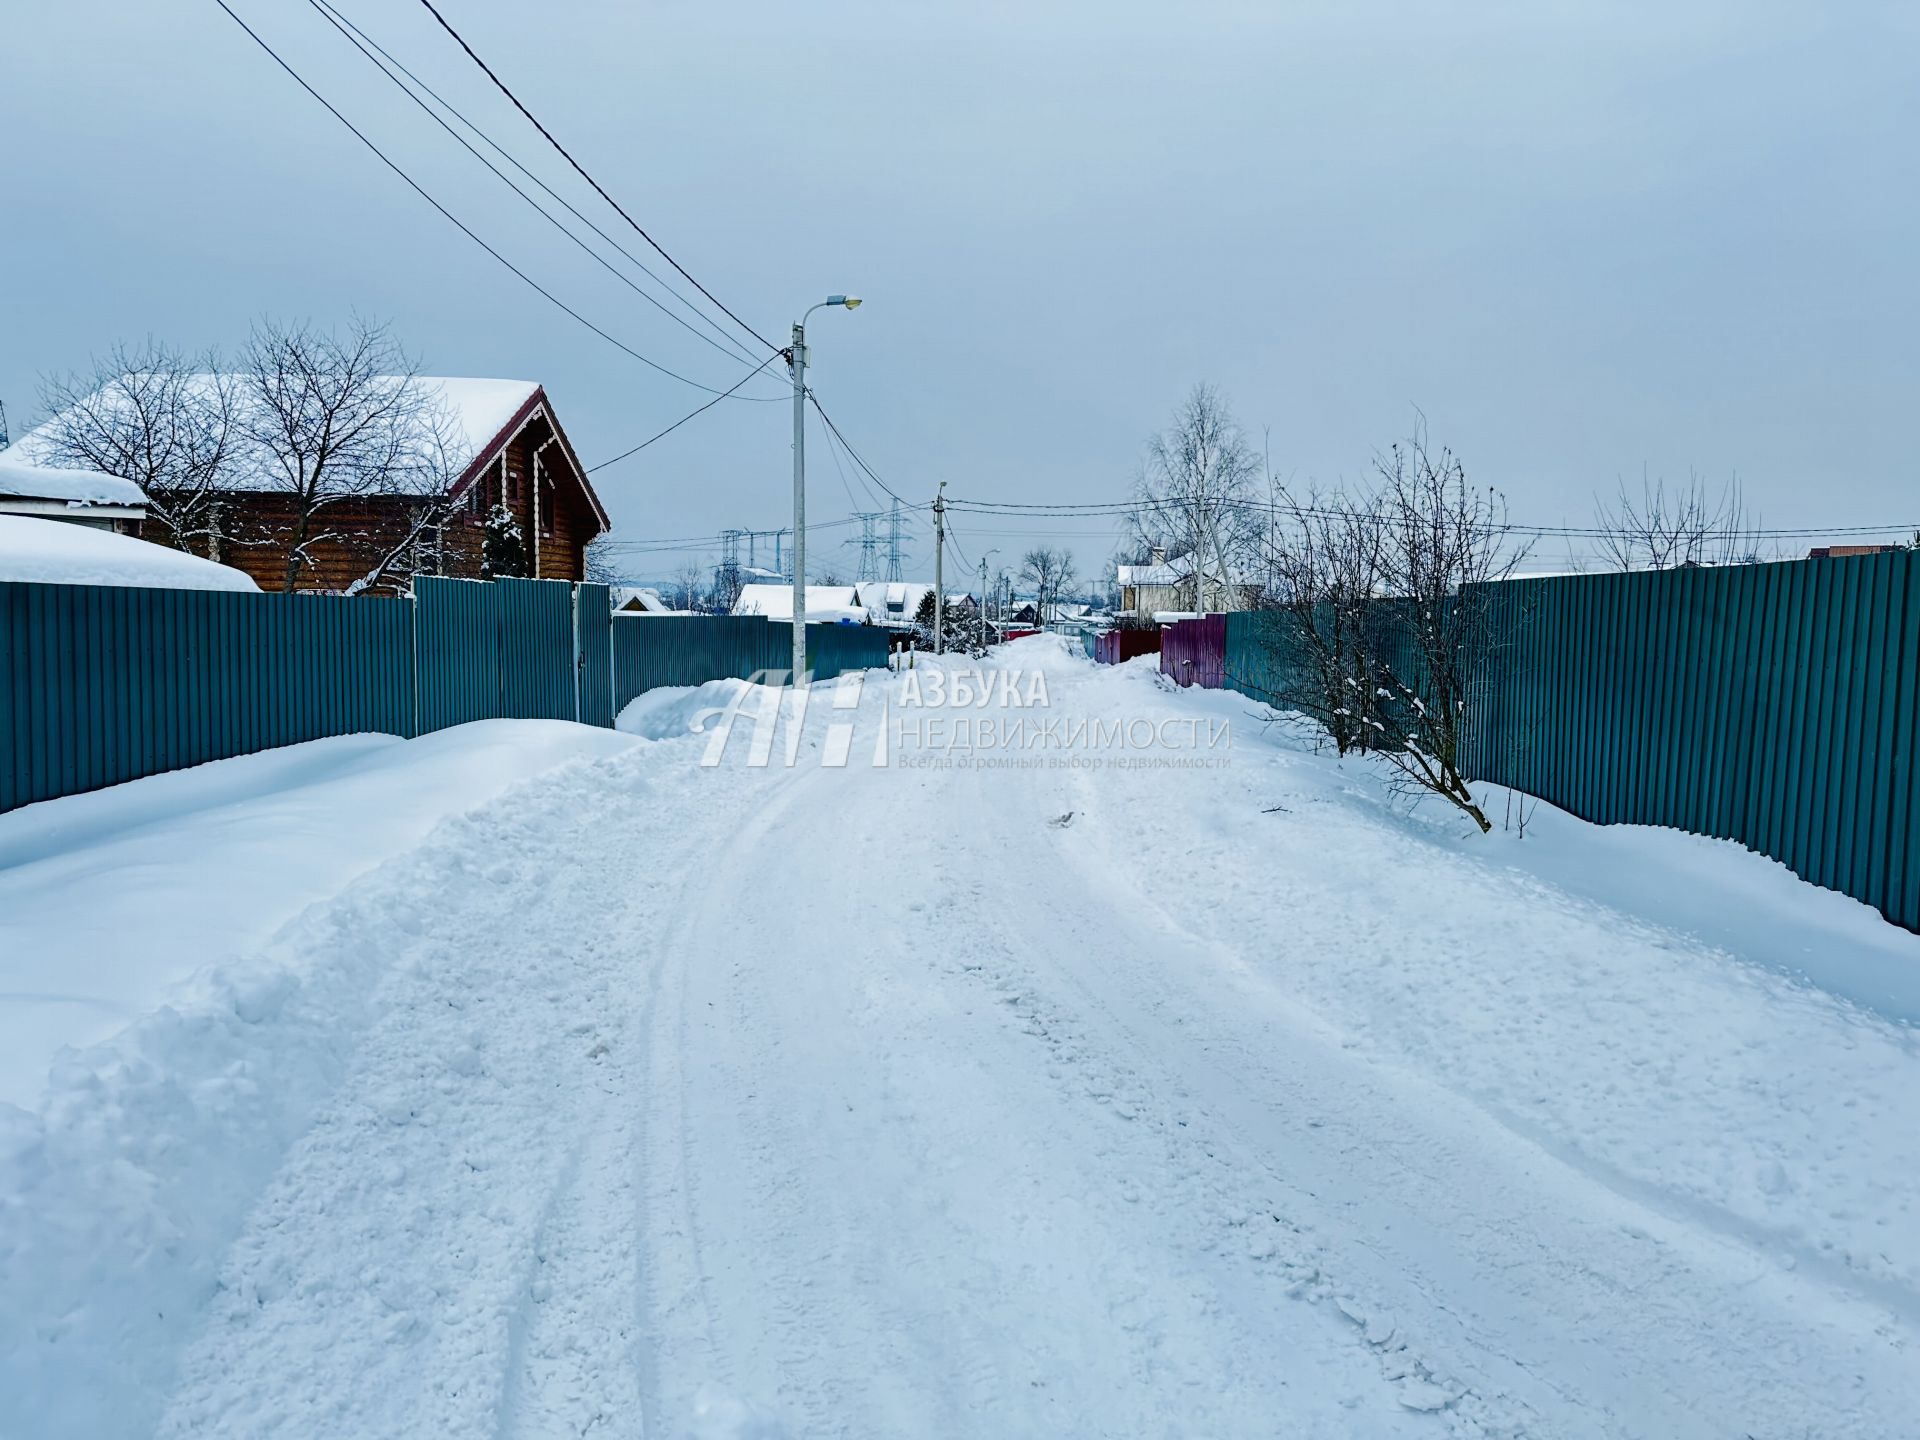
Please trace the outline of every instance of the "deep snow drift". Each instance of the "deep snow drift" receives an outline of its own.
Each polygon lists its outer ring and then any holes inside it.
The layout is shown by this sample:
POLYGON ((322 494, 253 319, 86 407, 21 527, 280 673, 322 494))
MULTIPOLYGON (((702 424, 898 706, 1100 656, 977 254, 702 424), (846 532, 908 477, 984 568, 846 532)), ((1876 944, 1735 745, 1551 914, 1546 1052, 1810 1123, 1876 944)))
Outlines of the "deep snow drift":
MULTIPOLYGON (((994 693, 1044 705, 950 704, 961 667, 818 687, 798 735, 755 726, 793 706, 738 682, 643 698, 599 751, 419 834, 178 994, 182 999, 61 1065, 44 1103, 0 1137, 0 1384, 22 1435, 1897 1436, 1920 1414, 1920 1133, 1909 1116, 1920 1068, 1895 984, 1920 942, 1732 847, 1536 814, 1524 841, 1394 809, 1369 771, 1306 753, 1236 696, 1170 692, 1140 663, 1100 671, 1045 637, 1005 648, 994 693), (1022 750, 1018 718, 1055 721, 1057 745, 1022 750), (1819 973, 1879 1014, 1792 977, 1819 973)), ((80 816, 62 844, 69 863, 110 839, 80 816)), ((262 874, 303 824, 253 837, 262 874)))

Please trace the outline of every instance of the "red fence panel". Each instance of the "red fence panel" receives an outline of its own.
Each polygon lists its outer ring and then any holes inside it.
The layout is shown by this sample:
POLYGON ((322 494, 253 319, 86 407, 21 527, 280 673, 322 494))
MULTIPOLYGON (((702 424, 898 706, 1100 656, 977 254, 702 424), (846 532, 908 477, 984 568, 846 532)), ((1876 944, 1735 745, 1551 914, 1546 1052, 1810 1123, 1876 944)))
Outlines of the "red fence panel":
POLYGON ((1116 664, 1147 654, 1158 653, 1161 643, 1161 631, 1157 628, 1110 630, 1094 637, 1094 658, 1100 664, 1116 664))

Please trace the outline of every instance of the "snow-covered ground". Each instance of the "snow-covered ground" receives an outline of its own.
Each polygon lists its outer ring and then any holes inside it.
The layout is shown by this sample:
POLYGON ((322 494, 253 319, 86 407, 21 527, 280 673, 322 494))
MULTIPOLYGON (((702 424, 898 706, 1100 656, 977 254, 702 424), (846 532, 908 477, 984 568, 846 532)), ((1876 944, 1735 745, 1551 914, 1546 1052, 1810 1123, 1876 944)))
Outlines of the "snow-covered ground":
MULTIPOLYGON (((998 691, 1046 706, 930 709, 933 672, 818 688, 790 767, 784 734, 753 765, 751 686, 645 696, 592 753, 503 792, 389 800, 413 828, 309 884, 278 930, 143 906, 143 942, 185 957, 205 923, 209 969, 175 984, 172 1002, 57 1065, 44 1097, 0 1115, 0 1389, 23 1436, 1900 1436, 1920 1418, 1920 1145, 1911 975, 1920 941, 1732 846, 1535 814, 1524 840, 1394 808, 1369 770, 1311 754, 1236 696, 1170 692, 1142 662, 1100 670, 1046 636, 1004 647, 998 691), (981 719, 1054 721, 1069 750, 944 749, 981 719), (737 700, 748 704, 718 762, 688 720, 737 700)), ((61 833, 17 873, 101 860, 95 894, 141 864, 105 854, 137 833, 72 801, 37 808, 61 833)), ((236 886, 266 885, 277 859, 342 848, 291 816, 235 842, 236 886)), ((278 781, 240 777, 230 806, 284 805, 278 781)), ((158 799, 147 814, 185 839, 214 829, 158 799)), ((219 864, 170 884, 189 901, 221 889, 219 864)), ((389 791, 407 776, 417 742, 386 752, 389 791)), ((97 938, 62 963, 103 963, 97 938)))

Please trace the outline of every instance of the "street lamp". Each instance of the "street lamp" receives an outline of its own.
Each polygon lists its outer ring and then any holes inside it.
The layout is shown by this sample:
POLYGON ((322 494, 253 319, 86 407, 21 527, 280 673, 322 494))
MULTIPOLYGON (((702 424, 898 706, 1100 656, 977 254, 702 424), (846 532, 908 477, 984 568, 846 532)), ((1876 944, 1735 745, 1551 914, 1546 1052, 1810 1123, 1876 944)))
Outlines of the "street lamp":
POLYGON ((793 380, 793 447, 794 503, 792 562, 793 566, 792 667, 791 683, 797 687, 806 673, 806 606, 804 425, 806 390, 804 374, 806 362, 805 321, 817 309, 829 307, 858 308, 862 302, 858 296, 831 295, 823 301, 809 308, 792 329, 791 367, 793 380))

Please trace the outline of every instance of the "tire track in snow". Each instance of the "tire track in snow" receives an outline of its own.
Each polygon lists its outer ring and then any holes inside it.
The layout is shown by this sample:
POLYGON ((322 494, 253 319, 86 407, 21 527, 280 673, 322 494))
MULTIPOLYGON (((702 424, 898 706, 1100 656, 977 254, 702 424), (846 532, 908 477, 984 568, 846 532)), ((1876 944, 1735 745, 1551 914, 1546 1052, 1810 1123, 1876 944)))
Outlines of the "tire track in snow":
MULTIPOLYGON (((857 1282, 854 1295, 819 1282, 817 1237, 848 1233, 833 1187, 809 1172, 810 1141, 787 1133, 778 1122, 785 1091, 775 1070, 790 1042, 776 1023, 795 978, 788 936, 795 927, 831 933, 859 924, 857 918, 832 910, 769 927, 768 946, 741 945, 738 898, 798 852, 820 857, 817 830, 839 787, 857 783, 856 773, 809 768, 757 772, 768 792, 716 864, 703 870, 698 896, 676 923, 655 1026, 654 1241, 668 1246, 655 1267, 673 1277, 654 1321, 662 1369, 677 1371, 676 1382, 656 1406, 668 1424, 688 1416, 720 1433, 776 1425, 776 1413, 802 1434, 933 1433, 937 1415, 973 1412, 997 1372, 990 1356, 967 1324, 952 1325, 937 1352, 915 1351, 913 1316, 889 1312, 887 1290, 858 1252, 838 1257, 857 1282), (943 1392, 930 1411, 923 1406, 926 1389, 943 1392), (683 1258, 670 1242, 685 1238, 683 1258)), ((860 892, 803 860, 791 893, 830 896, 838 889, 860 907, 860 892)), ((898 1251, 913 1232, 904 1229, 883 1242, 898 1251)), ((890 1132, 888 1144, 904 1148, 912 1137, 890 1132)))
MULTIPOLYGON (((1078 952, 1062 952, 1057 970, 1144 1055, 1183 1055, 1179 1073, 1214 1113, 1221 1136, 1255 1159, 1289 1150, 1350 1193, 1315 1197, 1338 1299, 1362 1315, 1395 1315, 1434 1364, 1486 1393, 1524 1396, 1553 1434, 1808 1433, 1878 1436, 1898 1428, 1901 1340, 1819 1281, 1792 1275, 1715 1231, 1703 1233, 1571 1166, 1409 1064, 1366 1051, 1257 972, 1231 945, 1188 931, 1152 890, 1122 881, 1141 809, 1122 774, 1099 787, 1078 771, 1076 804, 1088 823, 1057 840, 1062 870, 1095 896, 1094 914, 1127 915, 1142 962, 1122 974, 1090 968, 1078 952), (1195 1024, 1205 1039, 1175 1052, 1163 1043, 1170 1022, 1195 1024), (1292 1111, 1302 1105, 1322 1117, 1303 1131, 1292 1111), (1832 1395, 1847 1392, 1849 1416, 1836 1415, 1832 1395), (1807 1375, 1831 1377, 1830 1385, 1807 1386, 1807 1375)), ((1290 905, 1283 874, 1259 897, 1274 915, 1301 917, 1267 937, 1281 957, 1290 946, 1340 943, 1312 904, 1290 905)), ((1189 806, 1160 822, 1170 851, 1183 846, 1203 809, 1189 806)), ((1355 985, 1370 983, 1356 954, 1355 985)))
MULTIPOLYGON (((681 1105, 655 1097, 681 1127, 682 1155, 666 1158, 664 1133, 649 1144, 661 1167, 685 1166, 677 1216, 654 1232, 697 1231, 699 1306, 657 1307, 660 1356, 681 1387, 659 1410, 684 1415, 702 1378, 724 1376, 725 1399, 811 1435, 1269 1434, 1279 1422, 1293 1435, 1419 1434, 1460 1420, 1408 1411, 1396 1399, 1422 1397, 1387 1383, 1347 1327, 1314 1306, 1282 1306, 1278 1316, 1222 1304, 1215 1260, 1192 1254, 1193 1226, 1122 1191, 1166 1157, 1142 1141, 1089 1137, 1085 1101, 1069 1100, 1046 1080, 1046 1061, 951 961, 976 946, 973 918, 855 887, 827 834, 886 837, 888 863, 941 889, 951 884, 935 834, 946 824, 962 851, 992 843, 974 780, 901 771, 807 771, 775 781, 782 789, 707 875, 706 908, 674 942, 685 984, 681 1105), (737 899, 777 864, 787 908, 761 944, 741 940, 737 899), (700 1315, 707 1333, 675 1335, 700 1315)), ((656 1014, 656 1061, 667 1052, 668 1002, 656 1014)))
MULTIPOLYGON (((1484 1395, 1441 1372, 1401 1326, 1355 1301, 1325 1270, 1328 1260, 1304 1214, 1318 1208, 1261 1155, 1252 1153, 1159 1056, 1117 1017, 1101 993, 1049 958, 1058 952, 1028 944, 1002 927, 999 917, 1054 909, 1077 933, 1077 953, 1123 954, 1132 937, 1100 904, 1086 905, 1075 888, 1012 880, 1030 893, 1011 906, 1004 876, 991 906, 978 882, 971 883, 967 902, 942 901, 943 907, 971 925, 973 944, 952 970, 990 993, 1012 1026, 1046 1050, 1049 1078, 1078 1105, 1094 1107, 1089 1122, 1137 1129, 1151 1136, 1149 1157, 1133 1169, 1123 1200, 1159 1212, 1170 1231, 1188 1230, 1188 1241, 1216 1262, 1224 1305, 1287 1306, 1303 1301, 1348 1327, 1405 1410, 1422 1414, 1442 1412, 1451 1433, 1496 1437, 1534 1433, 1537 1417, 1507 1394, 1484 1395), (1242 1279, 1254 1282, 1251 1294, 1236 1295, 1242 1279)), ((1049 786, 1056 799, 1050 804, 1030 788, 994 815, 998 835, 973 837, 990 852, 1018 849, 1022 828, 1048 813, 1087 814, 1087 771, 1073 771, 1074 782, 1049 786)), ((1170 1028, 1181 1026, 1181 1017, 1159 1010, 1154 1017, 1170 1028)), ((1055 845, 1070 846, 1071 833, 1055 832, 1055 845)), ((1102 976, 1108 989, 1125 982, 1111 973, 1102 976)))
MULTIPOLYGON (((661 801, 680 807, 681 759, 639 749, 606 762, 568 770, 450 826, 410 861, 391 901, 415 910, 408 956, 377 988, 374 1025, 357 1039, 334 1096, 286 1156, 221 1269, 222 1294, 183 1360, 161 1435, 239 1437, 635 1434, 640 1420, 635 1342, 634 1132, 637 988, 654 965, 662 895, 644 866, 661 801)), ((718 843, 720 816, 690 830, 692 844, 718 843)), ((360 929, 342 940, 362 946, 390 943, 378 929, 360 929)))

